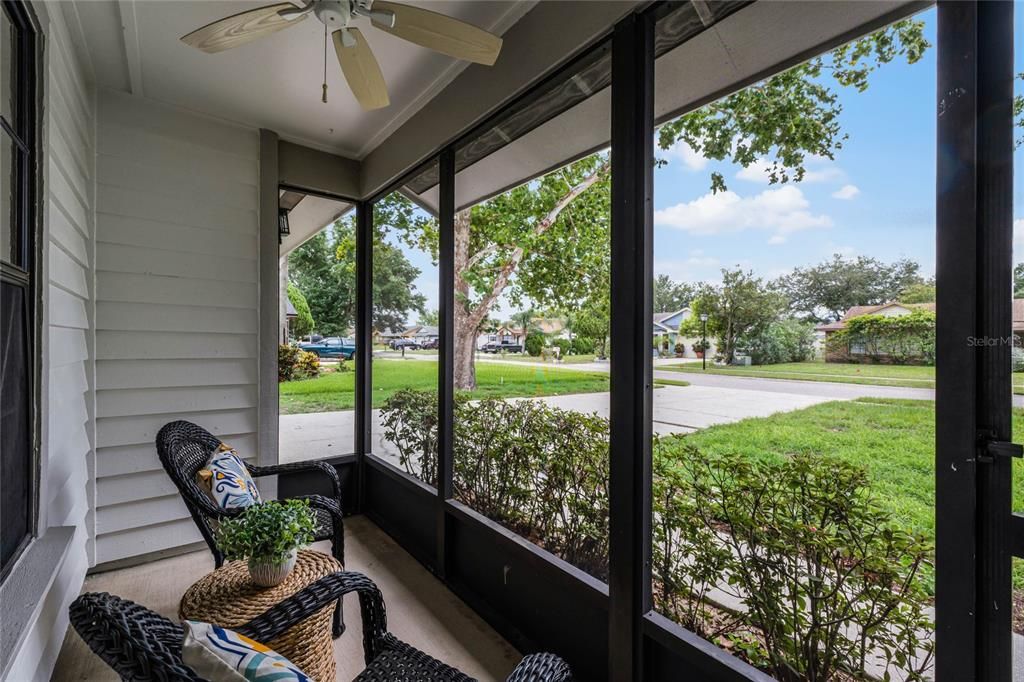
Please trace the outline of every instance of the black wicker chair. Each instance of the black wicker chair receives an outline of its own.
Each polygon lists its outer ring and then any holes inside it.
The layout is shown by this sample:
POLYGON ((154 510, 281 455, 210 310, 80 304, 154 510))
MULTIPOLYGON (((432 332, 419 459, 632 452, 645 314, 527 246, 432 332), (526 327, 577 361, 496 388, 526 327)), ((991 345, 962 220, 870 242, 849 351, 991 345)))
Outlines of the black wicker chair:
MULTIPOLYGON (((381 593, 373 582, 360 573, 339 572, 321 579, 236 630, 257 641, 269 642, 291 627, 349 592, 357 592, 361 608, 365 669, 353 682, 473 682, 472 678, 397 639, 387 631, 385 607, 381 593)), ((71 623, 87 645, 125 680, 186 681, 201 680, 181 659, 184 628, 138 604, 106 593, 87 593, 77 598, 70 607, 71 623)), ((572 679, 569 666, 556 655, 541 653, 525 657, 508 678, 508 682, 568 682, 572 679)))
MULTIPOLYGON (((221 441, 201 427, 187 421, 176 421, 166 424, 159 432, 156 439, 156 447, 160 461, 181 494, 185 504, 214 557, 216 567, 223 566, 224 556, 215 543, 212 522, 239 515, 244 509, 223 509, 213 502, 196 481, 196 473, 202 469, 214 451, 221 445, 221 441)), ((314 495, 300 496, 308 501, 316 516, 317 525, 316 540, 330 540, 332 544, 332 555, 344 565, 344 535, 340 480, 334 467, 324 462, 307 461, 261 467, 245 463, 249 473, 255 477, 304 471, 321 473, 329 479, 332 485, 332 496, 314 495)), ((333 635, 338 638, 343 630, 340 601, 334 615, 333 635)))

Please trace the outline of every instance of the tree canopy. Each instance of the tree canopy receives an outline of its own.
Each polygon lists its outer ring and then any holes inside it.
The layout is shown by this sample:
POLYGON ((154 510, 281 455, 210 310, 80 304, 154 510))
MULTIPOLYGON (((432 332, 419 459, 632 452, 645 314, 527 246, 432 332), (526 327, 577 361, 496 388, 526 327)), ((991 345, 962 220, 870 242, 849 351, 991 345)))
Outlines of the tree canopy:
MULTIPOLYGON (((380 201, 375 207, 373 265, 373 324, 376 329, 395 329, 404 327, 411 314, 424 312, 425 296, 416 290, 415 281, 421 271, 411 264, 400 247, 386 238, 390 236, 409 246, 429 249, 433 243, 432 253, 436 254, 436 222, 418 212, 408 199, 397 194, 380 201)), ((289 256, 289 278, 305 295, 318 331, 326 335, 345 335, 353 329, 355 310, 355 217, 347 217, 337 221, 294 250, 289 256)))
POLYGON ((296 316, 291 323, 291 330, 295 337, 302 337, 310 334, 314 327, 314 321, 307 300, 301 291, 290 281, 287 286, 287 295, 289 300, 296 312, 296 316))
POLYGON ((787 297, 791 313, 807 320, 822 322, 841 318, 846 311, 853 306, 879 304, 900 299, 901 294, 911 286, 924 283, 919 274, 920 266, 912 260, 901 259, 891 263, 884 263, 872 257, 862 256, 848 259, 836 253, 831 259, 814 266, 795 268, 791 273, 776 280, 774 286, 787 297))
POLYGON ((653 306, 655 312, 673 312, 683 309, 689 305, 698 287, 694 284, 686 282, 677 282, 673 280, 666 274, 662 274, 655 277, 653 284, 653 306))
MULTIPOLYGON (((728 159, 745 167, 759 161, 768 162, 766 172, 771 184, 803 180, 808 155, 833 159, 848 137, 840 127, 841 102, 830 82, 862 92, 868 88, 870 75, 881 66, 901 57, 911 64, 918 62, 930 45, 924 36, 924 22, 908 18, 800 64, 667 123, 659 130, 659 147, 667 150, 682 141, 703 157, 720 161, 728 159)), ((716 172, 711 175, 711 191, 726 190, 724 175, 716 172)))
POLYGON ((703 284, 691 303, 692 314, 680 326, 680 333, 685 336, 700 337, 702 330, 701 315, 707 314, 707 334, 715 339, 718 353, 726 363, 731 363, 742 342, 759 335, 777 320, 785 305, 784 297, 751 272, 737 268, 732 270, 722 269, 722 281, 721 285, 703 284))

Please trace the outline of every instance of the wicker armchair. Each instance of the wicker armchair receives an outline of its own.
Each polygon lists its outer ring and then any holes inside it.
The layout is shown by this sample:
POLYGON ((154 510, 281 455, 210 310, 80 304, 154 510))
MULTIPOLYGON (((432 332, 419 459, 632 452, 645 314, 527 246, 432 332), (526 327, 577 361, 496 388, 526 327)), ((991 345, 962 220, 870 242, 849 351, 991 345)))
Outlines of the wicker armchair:
MULTIPOLYGON (((387 631, 385 607, 381 593, 371 580, 359 573, 339 572, 323 578, 275 606, 237 630, 256 641, 268 642, 299 622, 350 592, 358 592, 361 610, 364 656, 367 667, 353 682, 473 682, 471 678, 397 639, 387 631)), ((181 661, 181 646, 184 634, 182 627, 135 603, 106 593, 87 593, 77 598, 70 607, 71 624, 90 648, 125 680, 190 681, 201 679, 181 661)), ((541 653, 525 657, 508 678, 508 682, 568 682, 572 679, 568 665, 555 655, 541 653)))
MULTIPOLYGON (((221 441, 201 427, 186 421, 174 421, 163 426, 156 437, 156 447, 160 461, 179 491, 187 508, 213 555, 216 567, 223 566, 224 556, 214 541, 214 522, 242 514, 244 509, 223 509, 214 503, 196 481, 196 474, 206 463, 214 451, 221 445, 221 441)), ((335 469, 325 462, 308 461, 260 467, 246 463, 249 473, 254 477, 304 471, 318 472, 327 477, 332 485, 333 496, 307 495, 300 497, 309 501, 317 522, 316 540, 331 540, 332 554, 344 566, 344 535, 340 480, 335 469)), ((334 637, 339 636, 343 632, 340 601, 334 615, 334 637)))

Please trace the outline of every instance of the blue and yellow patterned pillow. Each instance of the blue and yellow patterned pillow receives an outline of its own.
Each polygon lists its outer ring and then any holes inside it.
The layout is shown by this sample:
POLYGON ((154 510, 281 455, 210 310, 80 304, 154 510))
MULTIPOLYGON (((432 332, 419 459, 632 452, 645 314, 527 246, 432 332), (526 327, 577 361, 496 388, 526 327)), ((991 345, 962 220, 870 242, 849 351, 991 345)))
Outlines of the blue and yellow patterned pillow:
POLYGON ((226 445, 221 445, 220 449, 211 456, 204 469, 199 471, 198 475, 209 491, 212 500, 223 509, 243 508, 261 502, 260 494, 244 463, 234 450, 226 445))
POLYGON ((185 635, 182 647, 182 661, 202 678, 214 682, 314 682, 290 661, 266 646, 232 630, 208 623, 196 621, 184 621, 185 635))

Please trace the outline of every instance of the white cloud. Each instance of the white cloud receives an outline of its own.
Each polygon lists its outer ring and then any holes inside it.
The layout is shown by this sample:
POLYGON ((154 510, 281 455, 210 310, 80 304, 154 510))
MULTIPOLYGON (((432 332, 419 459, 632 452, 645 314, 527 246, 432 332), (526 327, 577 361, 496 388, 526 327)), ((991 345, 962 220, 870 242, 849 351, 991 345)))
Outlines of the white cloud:
POLYGON ((708 160, 683 141, 681 139, 664 152, 666 156, 680 160, 689 170, 698 171, 706 167, 708 160))
POLYGON ((832 193, 832 197, 843 200, 850 200, 857 196, 861 192, 857 186, 850 184, 846 184, 836 191, 832 193))
POLYGON ((736 177, 742 180, 761 183, 768 184, 770 179, 768 173, 772 165, 766 159, 759 159, 737 172, 736 177))
POLYGON ((776 189, 770 189, 753 196, 743 197, 731 191, 707 194, 690 202, 682 203, 655 211, 654 216, 655 225, 676 228, 694 235, 712 235, 750 230, 760 230, 772 233, 772 244, 783 243, 790 234, 805 230, 831 227, 832 221, 828 215, 814 214, 809 211, 810 204, 798 187, 787 185, 776 189))

